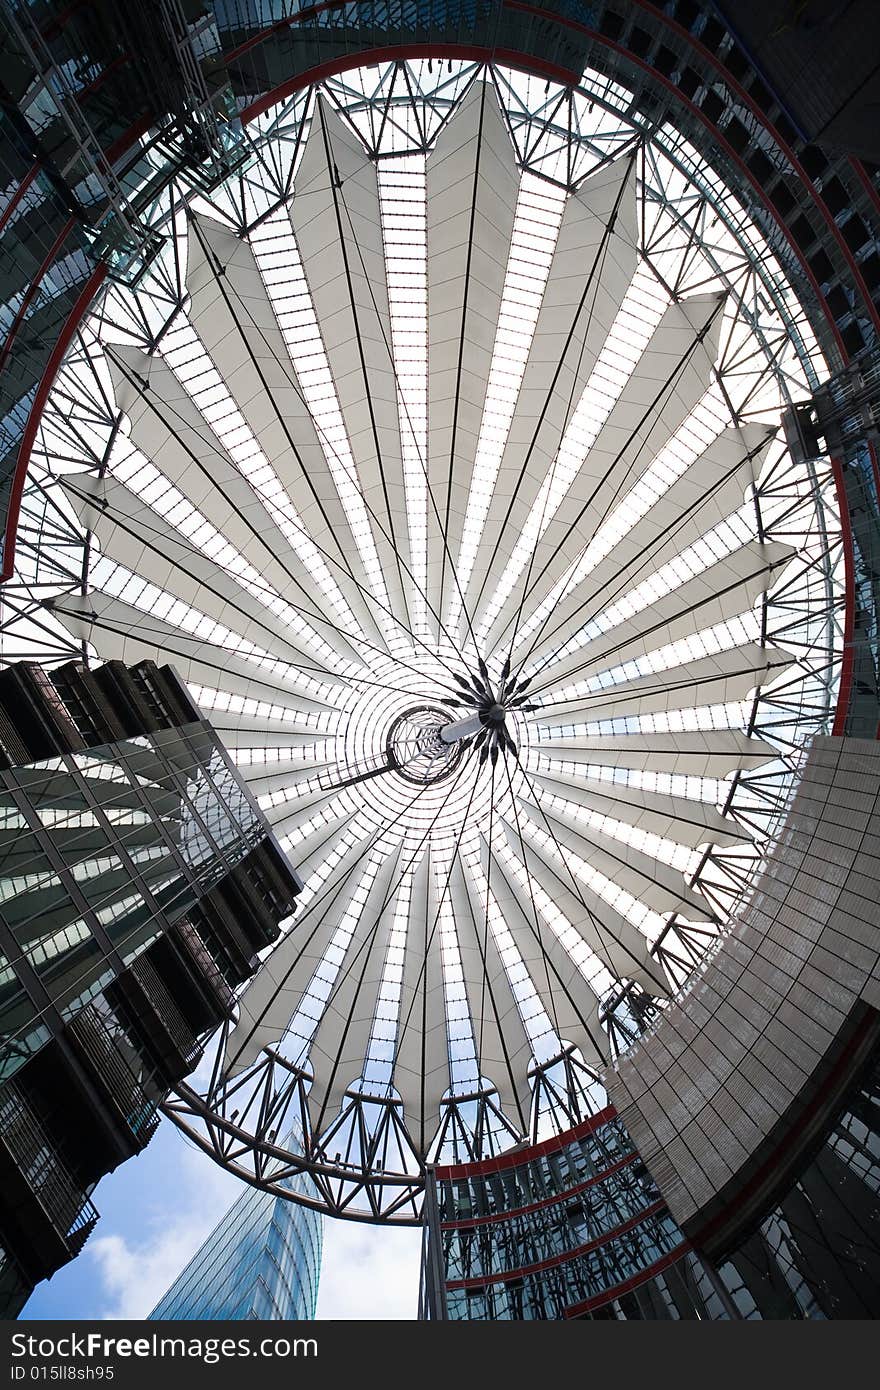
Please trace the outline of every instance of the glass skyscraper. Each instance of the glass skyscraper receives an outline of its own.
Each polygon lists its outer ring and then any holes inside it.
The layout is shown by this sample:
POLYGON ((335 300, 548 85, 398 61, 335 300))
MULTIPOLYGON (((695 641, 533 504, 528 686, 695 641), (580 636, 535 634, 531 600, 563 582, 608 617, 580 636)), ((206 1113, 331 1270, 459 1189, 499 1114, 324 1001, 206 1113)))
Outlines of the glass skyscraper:
POLYGON ((274 1194, 249 1187, 238 1198, 149 1315, 152 1320, 228 1319, 233 1320, 298 1320, 314 1318, 320 1269, 323 1219, 318 1213, 274 1194))

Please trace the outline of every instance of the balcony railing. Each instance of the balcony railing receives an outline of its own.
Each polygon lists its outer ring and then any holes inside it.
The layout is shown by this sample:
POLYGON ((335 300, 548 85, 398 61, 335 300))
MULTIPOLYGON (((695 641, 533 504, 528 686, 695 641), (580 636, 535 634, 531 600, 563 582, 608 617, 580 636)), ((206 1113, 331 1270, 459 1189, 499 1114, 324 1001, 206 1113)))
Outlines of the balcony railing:
POLYGON ((153 965, 145 956, 141 956, 132 964, 131 973, 138 982, 150 1001, 163 1028, 178 1054, 189 1064, 195 1065, 201 1053, 201 1045, 153 965))
POLYGON ((69 1023, 70 1032, 106 1090, 124 1122, 142 1145, 146 1145, 159 1125, 158 1108, 162 1095, 151 1070, 146 1067, 121 1025, 115 1024, 98 1012, 94 1005, 88 1005, 69 1023))
POLYGON ((55 1144, 43 1127, 26 1098, 13 1083, 7 1083, 0 1091, 0 1139, 27 1182, 54 1229, 65 1241, 72 1256, 79 1252, 97 1222, 98 1213, 64 1163, 55 1144))
POLYGON ((176 924, 175 931, 180 945, 192 960, 198 972, 211 989, 224 1011, 231 1012, 236 996, 224 978, 213 957, 194 924, 187 919, 183 919, 176 924))

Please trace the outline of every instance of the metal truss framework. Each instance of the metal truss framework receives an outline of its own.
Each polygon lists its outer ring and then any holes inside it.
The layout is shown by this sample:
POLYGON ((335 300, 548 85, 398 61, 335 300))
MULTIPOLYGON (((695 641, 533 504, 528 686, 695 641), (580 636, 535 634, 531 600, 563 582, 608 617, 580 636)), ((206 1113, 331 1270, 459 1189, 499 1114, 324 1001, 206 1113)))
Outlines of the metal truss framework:
MULTIPOLYGON (((250 159, 209 203, 191 188, 173 184, 150 211, 165 248, 136 292, 109 286, 77 335, 45 410, 22 509, 19 576, 5 589, 0 632, 4 660, 38 657, 48 664, 105 650, 90 607, 103 554, 96 529, 84 523, 78 479, 111 475, 130 428, 117 401, 120 380, 146 400, 146 385, 132 365, 131 347, 175 362, 186 357, 189 301, 185 257, 204 215, 228 227, 270 263, 280 216, 285 218, 316 111, 315 92, 305 91, 250 123, 250 159), (77 631, 60 620, 74 598, 89 621, 77 631)), ((628 161, 635 181, 636 276, 668 305, 723 288, 727 300, 711 377, 719 412, 713 427, 776 427, 782 409, 816 384, 824 369, 806 318, 762 236, 732 196, 671 125, 656 129, 632 109, 626 89, 588 72, 579 91, 495 68, 489 76, 531 198, 561 212, 565 195, 628 161)), ((531 1066, 532 1100, 516 1114, 476 1076, 453 1078, 436 1132, 414 1134, 394 1088, 347 1087, 336 1116, 310 1108, 311 1066, 268 1044, 242 1072, 226 1069, 230 1029, 219 1039, 214 1071, 205 1089, 183 1086, 167 1111, 204 1149, 247 1180, 289 1196, 281 1184, 294 1169, 310 1173, 317 1207, 365 1220, 417 1221, 424 1161, 482 1158, 524 1137, 568 1128, 600 1104, 597 1078, 603 1062, 626 1048, 662 1004, 661 994, 618 969, 600 994, 597 1021, 604 1038, 587 1059, 549 1027, 541 1060, 531 1066), (285 1151, 275 1143, 296 1124, 305 1136, 304 1155, 285 1151)), ((761 473, 747 509, 760 545, 784 547, 783 560, 755 610, 757 645, 775 653, 736 725, 770 755, 745 761, 727 781, 718 806, 729 825, 744 832, 686 862, 686 882, 708 908, 697 921, 677 907, 649 939, 649 956, 668 992, 680 988, 719 938, 724 922, 749 891, 788 803, 807 742, 830 727, 843 637, 842 541, 829 465, 794 465, 780 441, 764 442, 761 473)), ((411 171, 434 148, 480 74, 474 64, 425 62, 356 70, 323 85, 326 106, 358 136, 386 194, 385 244, 423 195, 411 171)), ((521 722, 531 759, 513 777, 568 776, 565 739, 617 736, 623 722, 585 716, 584 695, 557 701, 553 716, 536 679, 537 710, 521 722), (535 726, 549 732, 559 749, 541 752, 535 726)), ((427 558, 409 554, 416 603, 411 632, 423 643, 431 628, 427 558)), ((321 707, 323 676, 303 673, 301 723, 317 736, 329 732, 321 707)), ((418 480, 420 399, 402 373, 396 385, 412 434, 410 479, 418 480)), ((353 735, 332 775, 364 776, 364 745, 353 735)), ((706 699, 707 720, 682 729, 736 726, 706 699)), ((392 664, 374 663, 368 685, 393 684, 392 664)), ((446 590, 446 629, 469 614, 446 590)), ((538 609, 530 636, 539 643, 549 618, 538 609)), ((318 768, 314 787, 302 780, 300 796, 322 790, 318 768)), ((455 650, 439 633, 439 650, 447 663, 455 650)), ((328 582, 323 597, 332 604, 339 590, 328 582)), ((367 849, 384 843, 380 823, 367 849)), ((271 771, 260 783, 271 803, 271 771)), ((681 706, 693 681, 681 681, 681 706)), ((377 609, 359 616, 368 629, 377 609)), ((664 690, 676 689, 673 667, 664 690)))

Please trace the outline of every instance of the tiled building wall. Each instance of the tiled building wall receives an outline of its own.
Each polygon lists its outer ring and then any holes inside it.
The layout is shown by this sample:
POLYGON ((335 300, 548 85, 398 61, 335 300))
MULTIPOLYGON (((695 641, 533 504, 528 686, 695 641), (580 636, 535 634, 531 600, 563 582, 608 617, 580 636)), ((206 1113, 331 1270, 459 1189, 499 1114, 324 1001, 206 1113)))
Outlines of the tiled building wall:
POLYGON ((853 1032, 856 1018, 864 1025, 880 1002, 880 742, 822 736, 816 739, 773 859, 735 925, 681 999, 667 1010, 652 1032, 606 1076, 609 1095, 649 1167, 678 1223, 695 1228, 722 1190, 734 1191, 739 1181, 754 1183, 756 1163, 803 1113, 804 1097, 815 1096, 818 1080, 853 1032))

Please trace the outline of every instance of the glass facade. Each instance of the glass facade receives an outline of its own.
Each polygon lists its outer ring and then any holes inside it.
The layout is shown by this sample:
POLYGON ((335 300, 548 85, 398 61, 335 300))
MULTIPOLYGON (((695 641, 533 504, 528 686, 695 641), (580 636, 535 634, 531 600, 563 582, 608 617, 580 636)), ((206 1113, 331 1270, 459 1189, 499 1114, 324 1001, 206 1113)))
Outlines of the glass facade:
MULTIPOLYGON (((239 1197, 150 1314, 152 1320, 266 1320, 300 1320, 313 1318, 317 1298, 322 1242, 322 1216, 290 1200, 250 1187, 239 1197)), ((302 1180, 292 1179, 292 1187, 302 1180)))
POLYGON ((830 1318, 873 1318, 880 1315, 880 1058, 852 1089, 832 1130, 779 1204, 716 1265, 691 1245, 666 1208, 659 1191, 612 1108, 556 1140, 491 1161, 436 1169, 429 1179, 422 1303, 423 1317, 455 1320, 558 1319, 816 1320, 830 1318))
POLYGON ((265 824, 234 774, 214 732, 204 723, 193 723, 0 771, 0 939, 26 969, 0 959, 0 1079, 9 1077, 50 1038, 50 1029, 32 986, 42 986, 63 1020, 71 1019, 106 988, 113 978, 191 908, 260 842, 266 832, 265 824))
POLYGON ((93 668, 74 662, 49 674, 31 663, 12 664, 0 672, 0 1315, 15 1317, 34 1285, 76 1256, 98 1219, 90 1197, 99 1178, 144 1148, 159 1125, 159 1106, 201 1059, 207 1037, 231 1015, 235 988, 252 976, 260 951, 276 939, 301 887, 212 728, 203 720, 177 673, 145 661, 131 668, 115 661, 93 668))
POLYGON ((643 1280, 681 1257, 689 1247, 620 1121, 610 1107, 563 1137, 486 1162, 436 1169, 433 1177, 436 1206, 435 1238, 439 1238, 444 1288, 439 1300, 449 1320, 558 1319, 574 1315, 579 1305, 606 1302, 614 1291, 643 1280))
POLYGON ((880 1058, 875 1058, 871 1069, 851 1091, 843 1111, 821 1147, 788 1192, 756 1230, 718 1270, 731 1292, 739 1316, 751 1320, 766 1318, 803 1319, 859 1319, 880 1317, 880 1058))

